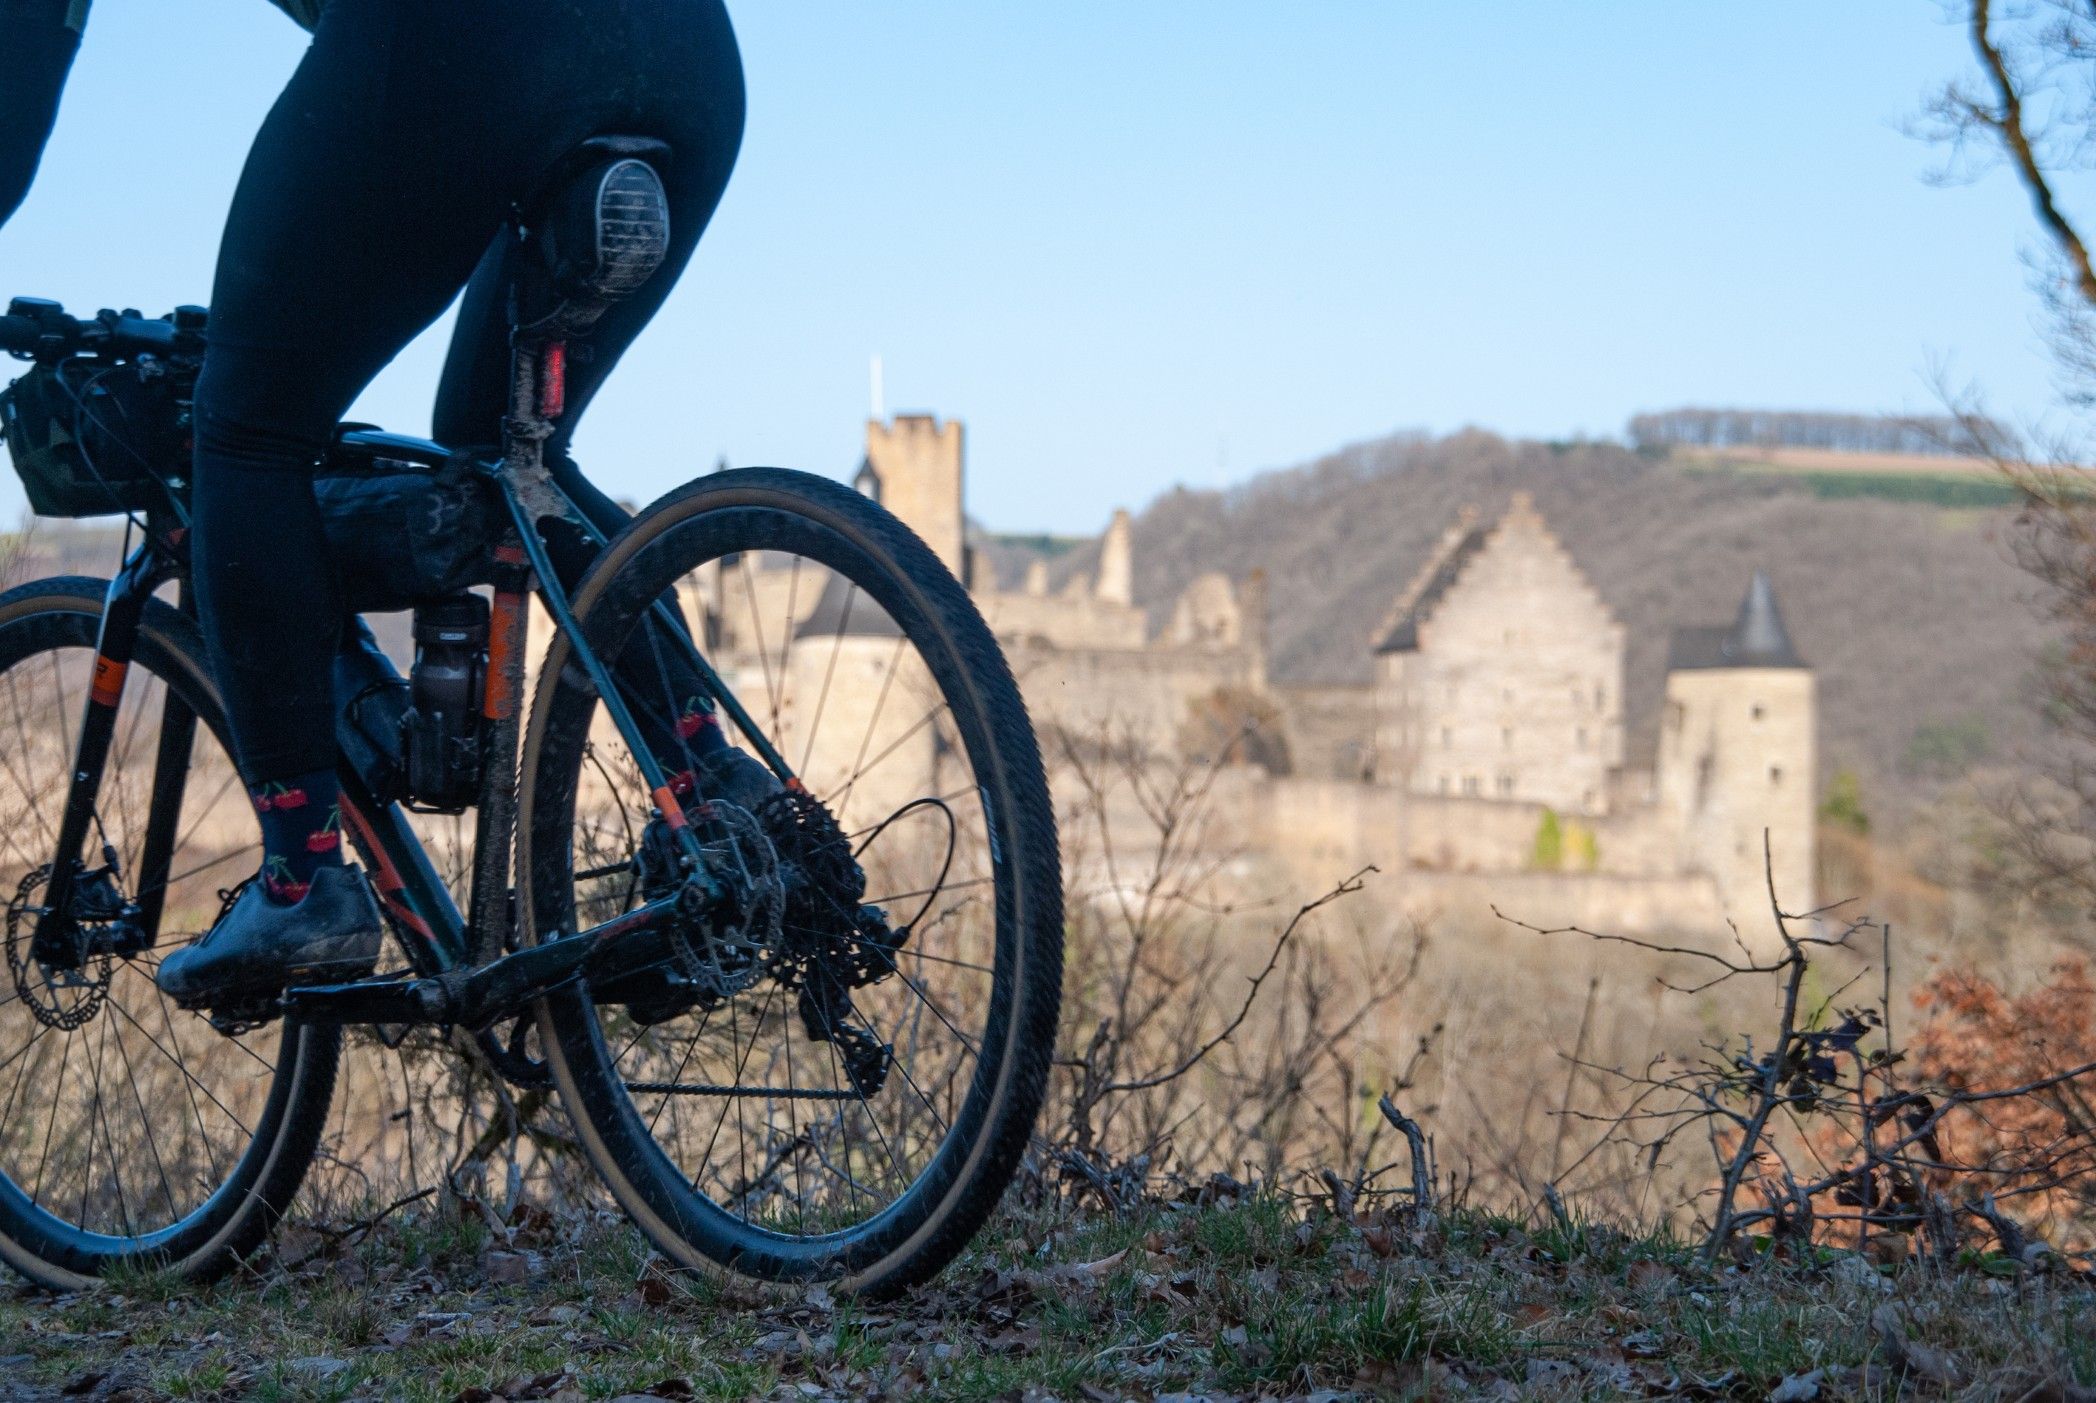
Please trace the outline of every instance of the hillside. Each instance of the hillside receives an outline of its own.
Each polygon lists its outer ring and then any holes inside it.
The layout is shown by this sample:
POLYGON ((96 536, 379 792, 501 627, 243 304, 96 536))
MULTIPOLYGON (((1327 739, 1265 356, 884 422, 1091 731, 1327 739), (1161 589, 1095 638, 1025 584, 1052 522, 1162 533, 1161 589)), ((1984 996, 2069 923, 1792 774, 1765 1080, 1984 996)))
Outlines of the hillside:
MULTIPOLYGON (((1671 627, 1728 620, 1754 568, 1770 570, 1798 646, 1820 673, 1824 777, 1854 767, 1874 808, 1907 809, 1969 762, 2028 759, 2044 741, 2030 682, 2047 631, 2032 605, 2032 584, 2009 558, 2009 513, 1867 497, 1831 497, 1789 474, 1692 471, 1609 444, 1549 445, 1468 432, 1441 439, 1404 435, 1353 446, 1298 468, 1265 474, 1226 492, 1174 490, 1151 504, 1134 522, 1136 597, 1159 617, 1194 574, 1219 567, 1238 577, 1258 567, 1270 578, 1273 669, 1281 681, 1358 682, 1368 679, 1370 633, 1438 534, 1465 503, 1495 516, 1513 490, 1525 489, 1628 628, 1631 755, 1651 753, 1671 627)), ((1056 579, 1091 567, 1096 548, 1088 545, 1050 561, 1056 579)))

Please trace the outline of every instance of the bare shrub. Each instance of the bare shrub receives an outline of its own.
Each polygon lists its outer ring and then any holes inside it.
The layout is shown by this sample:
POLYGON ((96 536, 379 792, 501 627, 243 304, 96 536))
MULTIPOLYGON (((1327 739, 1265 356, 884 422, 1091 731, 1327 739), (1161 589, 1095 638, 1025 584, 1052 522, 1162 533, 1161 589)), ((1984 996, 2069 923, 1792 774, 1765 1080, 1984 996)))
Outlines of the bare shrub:
POLYGON ((1359 892, 1373 867, 1348 876, 1314 899, 1292 906, 1235 899, 1231 848, 1216 841, 1214 802, 1225 767, 1215 760, 1160 761, 1106 735, 1062 745, 1057 779, 1064 797, 1069 958, 1058 1070, 1035 1150, 1034 1188, 1040 1193, 1050 1166, 1060 1187, 1116 1207, 1131 1206, 1157 1183, 1244 1171, 1269 1181, 1304 1165, 1342 1163, 1361 1179, 1387 1126, 1372 1110, 1378 1093, 1405 1088, 1429 1049, 1429 1034, 1395 1067, 1363 1035, 1370 1021, 1410 989, 1427 942, 1415 927, 1402 942, 1347 939, 1330 928, 1327 908, 1359 892))
POLYGON ((1766 1250, 1789 1254, 1826 1244, 1873 1249, 1882 1261, 1918 1253, 1942 1265, 1951 1262, 1980 1228, 1993 1233, 2005 1255, 2023 1262, 2040 1229, 2086 1231, 2096 1157, 2086 1094, 2096 1082, 2096 1060, 2088 1056, 2085 1014, 2096 996, 2078 970, 2018 1004, 1968 977, 1938 977, 1917 1002, 1939 1016, 1907 1049, 1893 1036, 1890 930, 1867 919, 1826 920, 1827 912, 1790 914, 1771 901, 1780 950, 1767 958, 1667 947, 1623 937, 1592 935, 1657 953, 1690 957, 1706 971, 1701 981, 1668 986, 1686 997, 1740 982, 1756 988, 1769 1020, 1758 1029, 1728 1036, 1683 1059, 1660 1053, 1640 1068, 1598 1068, 1618 1089, 1618 1105, 1600 1121, 1605 1141, 1631 1146, 1653 1175, 1693 1145, 1703 1168, 1686 1167, 1690 1190, 1679 1206, 1699 1228, 1705 1260, 1766 1250), (1829 993, 1817 992, 1830 965, 1840 956, 1861 956, 1847 979, 1829 993), (2020 1019, 2029 1016, 2048 1028, 2075 1028, 2075 1039, 2056 1046, 2020 1019), (1875 998, 1841 1001, 1876 973, 1875 998))

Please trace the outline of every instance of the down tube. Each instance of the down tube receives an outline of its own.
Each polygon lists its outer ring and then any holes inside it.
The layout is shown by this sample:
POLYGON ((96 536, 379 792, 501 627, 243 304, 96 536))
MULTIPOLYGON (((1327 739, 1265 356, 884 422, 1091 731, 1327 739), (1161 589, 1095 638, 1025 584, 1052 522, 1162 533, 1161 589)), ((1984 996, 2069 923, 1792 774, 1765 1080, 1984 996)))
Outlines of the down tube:
POLYGON ((368 867, 376 891, 418 973, 435 974, 460 966, 466 958, 464 923, 455 904, 399 806, 377 802, 360 778, 343 766, 341 771, 343 820, 368 867))

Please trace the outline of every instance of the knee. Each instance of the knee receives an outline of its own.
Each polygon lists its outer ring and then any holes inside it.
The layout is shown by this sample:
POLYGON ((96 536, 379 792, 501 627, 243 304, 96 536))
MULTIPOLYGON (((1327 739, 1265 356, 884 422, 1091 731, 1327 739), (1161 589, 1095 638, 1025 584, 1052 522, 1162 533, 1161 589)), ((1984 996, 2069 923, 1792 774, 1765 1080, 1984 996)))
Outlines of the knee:
POLYGON ((239 469, 309 473, 326 451, 332 436, 334 416, 329 406, 308 403, 311 392, 295 377, 247 357, 209 355, 195 392, 193 414, 196 461, 206 472, 239 469))

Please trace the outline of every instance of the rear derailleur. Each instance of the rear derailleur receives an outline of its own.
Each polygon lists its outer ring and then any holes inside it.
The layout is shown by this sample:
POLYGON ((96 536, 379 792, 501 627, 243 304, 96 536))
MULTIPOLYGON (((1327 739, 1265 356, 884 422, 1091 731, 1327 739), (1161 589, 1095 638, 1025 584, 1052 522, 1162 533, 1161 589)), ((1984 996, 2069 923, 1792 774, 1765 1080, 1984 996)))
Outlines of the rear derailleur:
MULTIPOLYGON (((848 1081, 862 1097, 882 1088, 893 1060, 892 1048, 857 1020, 850 993, 896 974, 895 955, 909 934, 891 929, 881 908, 863 904, 866 878, 836 820, 820 802, 800 789, 786 789, 764 798, 752 812, 723 801, 702 802, 687 812, 687 820, 700 837, 713 878, 727 891, 730 916, 683 922, 673 934, 674 960, 598 990, 600 1001, 625 1004, 636 1021, 654 1025, 723 1002, 765 975, 798 994, 797 1009, 808 1038, 836 1046, 848 1081)), ((675 894, 686 885, 676 834, 659 818, 646 827, 633 861, 639 892, 650 901, 675 894)))

